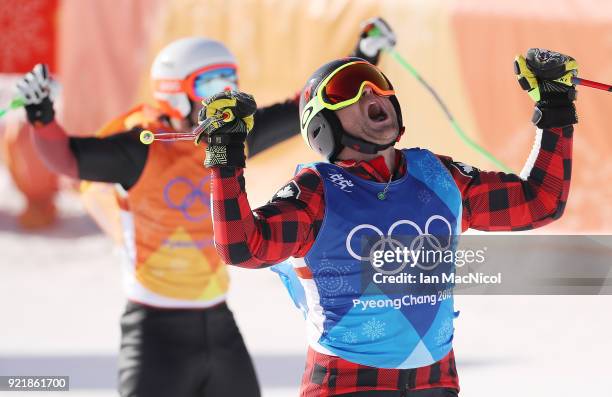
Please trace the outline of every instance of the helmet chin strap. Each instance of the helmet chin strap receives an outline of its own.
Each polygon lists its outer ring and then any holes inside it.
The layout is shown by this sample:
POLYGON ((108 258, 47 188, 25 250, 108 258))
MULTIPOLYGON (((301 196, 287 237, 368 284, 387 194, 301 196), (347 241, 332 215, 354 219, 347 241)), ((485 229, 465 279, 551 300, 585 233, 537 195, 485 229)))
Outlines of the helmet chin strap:
POLYGON ((394 145, 398 140, 402 133, 398 133, 398 136, 390 142, 386 144, 379 144, 367 141, 349 134, 345 131, 341 138, 341 142, 342 146, 350 148, 364 154, 375 154, 380 151, 388 148, 394 145))

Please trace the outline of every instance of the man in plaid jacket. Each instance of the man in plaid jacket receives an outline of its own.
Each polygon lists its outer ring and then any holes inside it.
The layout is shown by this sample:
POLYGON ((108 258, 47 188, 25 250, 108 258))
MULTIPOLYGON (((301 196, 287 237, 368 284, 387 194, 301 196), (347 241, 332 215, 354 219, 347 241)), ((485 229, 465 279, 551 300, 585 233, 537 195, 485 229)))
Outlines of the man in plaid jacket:
POLYGON ((452 344, 454 311, 452 299, 398 309, 376 304, 392 296, 381 287, 362 284, 364 268, 353 236, 367 228, 391 239, 392 229, 406 227, 421 236, 457 235, 469 228, 487 231, 511 231, 526 230, 546 225, 562 215, 569 192, 573 126, 576 122, 575 91, 570 79, 578 72, 574 58, 542 49, 532 49, 515 59, 515 70, 519 84, 535 102, 533 122, 537 127, 535 146, 521 175, 484 171, 422 149, 396 150, 394 146, 404 132, 400 108, 391 83, 376 67, 356 57, 329 62, 314 73, 303 90, 300 105, 302 133, 308 145, 329 161, 306 166, 273 196, 269 203, 252 211, 246 195, 244 175, 244 141, 253 123, 252 115, 257 106, 250 95, 230 91, 210 98, 201 115, 199 140, 208 142, 205 165, 211 169, 215 241, 217 250, 226 263, 252 269, 267 267, 293 257, 293 268, 305 290, 309 346, 301 396, 457 396, 459 387, 452 344), (367 296, 374 304, 361 303, 367 296))

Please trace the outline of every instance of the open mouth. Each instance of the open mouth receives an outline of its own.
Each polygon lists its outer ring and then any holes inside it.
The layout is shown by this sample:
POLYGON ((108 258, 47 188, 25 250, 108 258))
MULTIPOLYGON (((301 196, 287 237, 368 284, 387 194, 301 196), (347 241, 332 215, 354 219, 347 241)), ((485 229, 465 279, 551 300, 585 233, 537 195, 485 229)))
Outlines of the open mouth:
POLYGON ((368 105, 367 112, 368 110, 368 116, 372 121, 379 122, 385 121, 388 117, 387 113, 384 110, 377 102, 373 102, 368 105))

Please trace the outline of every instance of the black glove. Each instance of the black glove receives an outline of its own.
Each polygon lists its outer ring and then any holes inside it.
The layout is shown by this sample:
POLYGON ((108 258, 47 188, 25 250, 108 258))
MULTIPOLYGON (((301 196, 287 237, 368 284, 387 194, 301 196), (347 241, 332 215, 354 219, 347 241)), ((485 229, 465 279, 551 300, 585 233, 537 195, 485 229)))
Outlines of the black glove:
POLYGON ((392 49, 396 43, 396 38, 394 32, 385 20, 379 17, 375 18, 369 19, 362 23, 362 31, 356 47, 351 56, 355 56, 366 60, 374 65, 378 64, 379 58, 382 51, 392 49))
POLYGON ((53 104, 53 97, 56 86, 49 76, 47 65, 41 64, 37 64, 33 69, 17 82, 16 86, 18 93, 23 100, 27 116, 29 122, 33 124, 45 125, 53 121, 55 114, 53 104))
POLYGON ((254 99, 250 94, 234 91, 224 91, 206 99, 203 103, 205 107, 199 112, 199 126, 193 131, 196 135, 195 143, 199 144, 204 140, 207 144, 204 166, 209 167, 235 167, 244 168, 246 157, 244 151, 244 145, 248 133, 253 128, 254 122, 253 114, 258 110, 254 99))
POLYGON ((544 49, 533 48, 528 50, 526 57, 520 55, 515 58, 514 68, 519 84, 530 96, 536 103, 532 120, 537 127, 542 128, 561 127, 577 123, 578 119, 574 103, 577 93, 571 79, 577 75, 578 64, 572 57, 544 49))

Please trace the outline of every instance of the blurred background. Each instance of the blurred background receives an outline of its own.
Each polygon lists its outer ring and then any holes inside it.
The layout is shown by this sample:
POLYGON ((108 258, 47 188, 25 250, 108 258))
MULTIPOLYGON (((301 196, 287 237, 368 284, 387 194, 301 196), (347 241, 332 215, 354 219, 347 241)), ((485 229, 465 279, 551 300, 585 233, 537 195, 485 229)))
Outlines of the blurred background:
MULTIPOLYGON (((612 2, 601 0, 461 0, 123 0, 0 0, 0 109, 11 101, 15 79, 40 62, 47 63, 62 86, 59 120, 73 136, 91 136, 102 124, 142 102, 152 102, 149 69, 155 54, 172 40, 194 34, 221 40, 237 57, 241 89, 254 95, 260 106, 293 97, 316 67, 333 58, 347 55, 355 45, 361 21, 376 16, 384 17, 397 34, 397 50, 435 87, 466 132, 518 174, 533 144, 532 102, 518 86, 512 70, 513 57, 531 47, 546 47, 572 56, 579 61, 579 77, 612 83, 612 2)), ((86 213, 74 182, 58 179, 39 162, 29 140, 22 110, 15 110, 0 119, 1 160, 0 173, 0 311, 4 314, 0 334, 0 374, 72 374, 73 395, 113 395, 119 332, 118 319, 123 305, 115 247, 86 213)), ((572 395, 604 393, 611 351, 609 296, 472 297, 459 296, 456 304, 462 312, 456 337, 457 360, 464 396, 528 394, 572 395)), ((232 269, 232 284, 229 301, 255 359, 266 396, 295 396, 303 366, 305 344, 301 318, 272 272, 232 269)), ((577 104, 580 121, 575 129, 572 186, 564 217, 537 233, 610 234, 612 215, 612 143, 608 126, 612 107, 612 94, 581 87, 577 104)), ((420 146, 486 170, 495 167, 460 141, 430 94, 390 56, 382 56, 380 66, 396 87, 407 129, 400 146, 420 146)), ((291 176, 297 163, 316 160, 298 135, 249 161, 247 169, 247 190, 253 206, 263 204, 291 176)))

